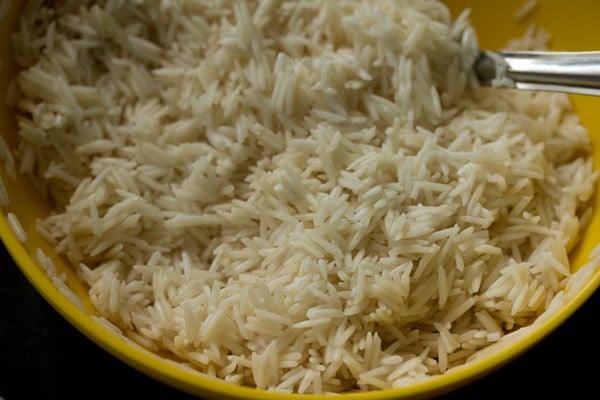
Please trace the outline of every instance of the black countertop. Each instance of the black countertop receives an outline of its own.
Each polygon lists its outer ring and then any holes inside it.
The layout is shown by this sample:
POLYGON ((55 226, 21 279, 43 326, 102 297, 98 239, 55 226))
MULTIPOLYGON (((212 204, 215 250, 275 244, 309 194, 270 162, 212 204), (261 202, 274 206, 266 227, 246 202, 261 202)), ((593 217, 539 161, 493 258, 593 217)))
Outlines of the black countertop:
MULTIPOLYGON (((69 324, 45 302, 24 277, 0 244, 0 400, 59 399, 148 399, 191 400, 195 398, 161 384, 129 367, 99 348, 69 324)), ((597 291, 565 324, 528 352, 508 365, 466 387, 439 398, 441 400, 503 398, 554 398, 566 389, 576 398, 598 398, 600 346, 596 318, 600 310, 600 291, 597 291)))

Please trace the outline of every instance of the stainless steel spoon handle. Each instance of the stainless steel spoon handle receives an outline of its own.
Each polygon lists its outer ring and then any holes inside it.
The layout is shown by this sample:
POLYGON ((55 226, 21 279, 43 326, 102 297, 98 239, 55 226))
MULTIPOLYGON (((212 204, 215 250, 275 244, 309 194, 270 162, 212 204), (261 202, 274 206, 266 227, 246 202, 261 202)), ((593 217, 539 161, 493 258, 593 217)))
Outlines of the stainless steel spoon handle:
POLYGON ((481 51, 474 65, 475 72, 481 84, 489 86, 509 87, 526 90, 536 90, 583 94, 600 96, 600 51, 586 52, 501 52, 481 51))

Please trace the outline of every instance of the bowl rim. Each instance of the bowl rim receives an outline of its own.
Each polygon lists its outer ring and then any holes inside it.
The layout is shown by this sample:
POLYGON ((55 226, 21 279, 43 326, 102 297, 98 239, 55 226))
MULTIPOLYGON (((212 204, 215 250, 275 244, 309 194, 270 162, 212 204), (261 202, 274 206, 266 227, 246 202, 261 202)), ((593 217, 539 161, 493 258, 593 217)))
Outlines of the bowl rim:
POLYGON ((242 386, 220 380, 186 368, 166 358, 161 357, 143 348, 130 344, 93 319, 93 315, 86 313, 66 298, 51 281, 44 271, 34 262, 22 243, 18 240, 10 228, 4 214, 0 218, 0 237, 15 263, 29 281, 49 304, 65 319, 88 338, 105 350, 131 367, 157 380, 191 394, 208 396, 214 398, 279 400, 284 399, 293 400, 302 398, 321 399, 340 398, 358 400, 387 400, 403 398, 421 398, 450 392, 471 382, 499 368, 531 348, 552 332, 572 315, 600 286, 600 269, 596 269, 585 284, 561 307, 546 319, 530 329, 512 342, 473 361, 450 370, 445 373, 402 387, 331 395, 325 394, 303 394, 276 392, 242 386))

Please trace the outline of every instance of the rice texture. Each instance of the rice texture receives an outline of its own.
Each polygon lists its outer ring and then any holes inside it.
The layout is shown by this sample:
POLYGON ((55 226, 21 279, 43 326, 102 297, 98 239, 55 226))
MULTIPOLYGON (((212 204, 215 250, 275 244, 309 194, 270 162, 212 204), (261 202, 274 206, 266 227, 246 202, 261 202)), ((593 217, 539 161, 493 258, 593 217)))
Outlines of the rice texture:
POLYGON ((236 384, 283 392, 316 393, 373 390, 407 385, 464 365, 491 345, 535 322, 550 306, 571 277, 568 254, 577 241, 595 180, 588 137, 565 95, 480 89, 470 69, 478 47, 466 12, 454 20, 443 3, 423 0, 207 1, 88 1, 58 0, 53 2, 29 1, 14 39, 15 59, 22 68, 16 81, 20 143, 14 160, 0 147, 1 160, 28 177, 55 207, 50 216, 38 222, 38 230, 67 258, 90 288, 89 295, 101 319, 147 349, 166 351, 205 374, 236 384))
POLYGON ((22 225, 15 213, 9 212, 7 215, 7 219, 8 225, 17 239, 22 243, 26 242, 28 238, 27 234, 22 225))

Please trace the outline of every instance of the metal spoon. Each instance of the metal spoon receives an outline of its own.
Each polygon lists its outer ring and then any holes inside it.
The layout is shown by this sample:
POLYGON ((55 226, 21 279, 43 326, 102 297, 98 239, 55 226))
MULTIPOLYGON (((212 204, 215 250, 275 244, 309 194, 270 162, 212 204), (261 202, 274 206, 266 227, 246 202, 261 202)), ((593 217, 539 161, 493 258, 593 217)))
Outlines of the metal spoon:
POLYGON ((550 52, 530 51, 506 52, 480 51, 473 68, 481 84, 485 86, 503 87, 527 90, 536 90, 582 94, 600 96, 600 51, 584 52, 550 52))

